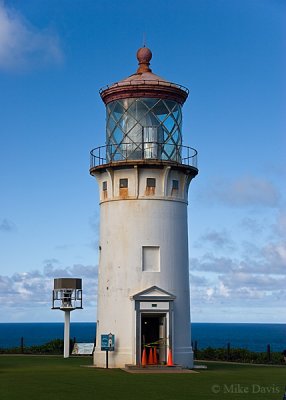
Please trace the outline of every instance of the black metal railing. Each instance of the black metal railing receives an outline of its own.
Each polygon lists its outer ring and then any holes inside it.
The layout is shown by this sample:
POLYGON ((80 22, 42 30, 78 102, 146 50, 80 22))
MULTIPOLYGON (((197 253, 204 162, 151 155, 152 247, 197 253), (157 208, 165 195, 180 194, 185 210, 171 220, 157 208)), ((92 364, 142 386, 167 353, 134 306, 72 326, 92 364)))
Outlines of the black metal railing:
POLYGON ((138 143, 130 142, 131 143, 110 144, 97 147, 91 150, 90 155, 90 168, 91 168, 110 163, 144 160, 149 161, 162 161, 175 163, 189 166, 197 168, 197 150, 191 147, 187 146, 174 144, 153 142, 142 142, 138 143))

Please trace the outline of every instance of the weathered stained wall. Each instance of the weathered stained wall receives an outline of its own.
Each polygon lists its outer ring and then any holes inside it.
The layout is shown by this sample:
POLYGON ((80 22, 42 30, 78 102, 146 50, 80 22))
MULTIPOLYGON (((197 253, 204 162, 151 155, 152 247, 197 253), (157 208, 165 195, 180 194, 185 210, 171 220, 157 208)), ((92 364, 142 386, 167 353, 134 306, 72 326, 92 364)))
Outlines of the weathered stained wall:
MULTIPOLYGON (((190 332, 190 305, 188 259, 187 192, 190 179, 184 172, 167 167, 163 168, 145 168, 141 167, 107 171, 96 173, 100 189, 100 246, 98 298, 98 317, 97 342, 100 347, 100 335, 111 332, 116 335, 116 351, 111 353, 109 359, 110 367, 123 367, 127 364, 134 364, 136 360, 135 347, 135 323, 134 303, 131 296, 143 290, 155 285, 175 295, 174 308, 174 362, 187 366, 192 366, 192 354, 190 332), (142 246, 160 246, 160 271, 154 272, 142 270, 142 246), (146 178, 156 178, 156 186, 152 193, 146 193, 146 178), (123 178, 128 178, 128 191, 120 195, 119 180, 123 178), (179 186, 177 190, 172 189, 172 183, 174 179, 179 181, 179 186), (107 195, 102 189, 104 180, 107 182, 107 195)), ((105 354, 97 346, 94 357, 94 363, 101 367, 105 366, 105 354)))

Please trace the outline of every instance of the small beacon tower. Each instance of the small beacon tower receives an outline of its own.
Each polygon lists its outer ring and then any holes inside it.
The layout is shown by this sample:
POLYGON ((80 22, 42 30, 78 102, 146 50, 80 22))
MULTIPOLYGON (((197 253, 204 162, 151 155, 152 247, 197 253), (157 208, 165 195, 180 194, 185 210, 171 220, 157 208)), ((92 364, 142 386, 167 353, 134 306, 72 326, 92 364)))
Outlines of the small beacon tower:
POLYGON ((82 309, 82 280, 75 278, 55 278, 54 281, 54 286, 52 302, 52 309, 59 309, 65 312, 64 332, 64 358, 68 358, 70 353, 70 312, 76 309, 82 309))
POLYGON ((99 186, 100 202, 99 266, 98 281, 97 340, 94 356, 94 364, 99 367, 105 367, 105 353, 100 350, 100 335, 112 332, 115 336, 115 350, 109 355, 109 367, 119 368, 129 364, 141 365, 143 348, 156 347, 158 361, 161 365, 167 362, 168 352, 172 352, 174 363, 187 367, 193 367, 193 353, 191 345, 187 203, 189 183, 198 174, 196 150, 182 144, 182 107, 188 96, 188 88, 169 82, 154 74, 150 69, 151 51, 144 46, 137 51, 139 67, 133 75, 101 90, 100 95, 106 106, 106 144, 91 151, 91 161, 90 174, 96 178, 99 186))

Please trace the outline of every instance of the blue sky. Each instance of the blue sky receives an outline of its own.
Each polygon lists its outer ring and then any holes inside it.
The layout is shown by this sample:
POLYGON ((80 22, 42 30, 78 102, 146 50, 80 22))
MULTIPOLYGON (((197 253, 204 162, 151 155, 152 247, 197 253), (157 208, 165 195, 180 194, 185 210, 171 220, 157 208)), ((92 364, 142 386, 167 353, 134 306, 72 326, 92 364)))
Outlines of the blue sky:
POLYGON ((279 0, 225 0, 155 1, 28 0, 0 0, 0 169, 0 289, 1 305, 0 322, 26 321, 62 321, 62 314, 50 311, 50 300, 53 278, 65 276, 83 277, 85 310, 73 312, 73 321, 95 321, 96 309, 98 226, 98 195, 96 183, 89 175, 89 151, 105 141, 105 110, 98 93, 99 88, 134 73, 137 67, 136 52, 142 44, 143 34, 154 55, 151 64, 153 72, 171 81, 186 85, 190 90, 190 96, 184 107, 183 132, 185 144, 196 148, 199 153, 199 174, 190 187, 189 228, 192 320, 199 322, 285 322, 286 288, 285 125, 285 79, 286 3, 279 0))

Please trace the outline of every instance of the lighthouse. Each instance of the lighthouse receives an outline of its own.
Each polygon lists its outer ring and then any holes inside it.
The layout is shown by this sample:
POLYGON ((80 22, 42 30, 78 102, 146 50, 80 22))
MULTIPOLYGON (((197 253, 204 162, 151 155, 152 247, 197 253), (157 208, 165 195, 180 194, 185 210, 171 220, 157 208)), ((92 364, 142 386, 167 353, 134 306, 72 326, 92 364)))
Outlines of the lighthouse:
POLYGON ((138 70, 129 77, 100 90, 101 97, 106 107, 106 144, 91 151, 90 174, 96 178, 99 188, 100 219, 97 318, 97 340, 94 355, 94 366, 105 367, 105 352, 101 350, 101 336, 112 333, 114 337, 114 351, 109 353, 109 368, 121 368, 127 365, 141 365, 143 351, 156 353, 157 363, 165 365, 171 354, 174 363, 190 369, 193 365, 193 353, 191 343, 188 237, 188 191, 191 180, 198 174, 196 150, 184 144, 182 134, 182 107, 189 94, 188 89, 178 84, 170 82, 153 73, 150 67, 152 55, 150 49, 144 47, 137 50, 138 70))

